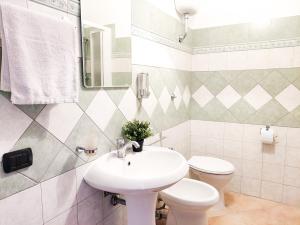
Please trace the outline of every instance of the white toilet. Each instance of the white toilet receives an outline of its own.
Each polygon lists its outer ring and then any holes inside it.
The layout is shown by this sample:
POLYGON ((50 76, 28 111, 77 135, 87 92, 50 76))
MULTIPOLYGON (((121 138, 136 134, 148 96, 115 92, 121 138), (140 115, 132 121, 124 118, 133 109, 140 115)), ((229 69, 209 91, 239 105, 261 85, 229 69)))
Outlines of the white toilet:
POLYGON ((168 205, 169 209, 167 220, 167 225, 207 225, 207 218, 206 211, 218 202, 219 196, 218 192, 215 188, 208 184, 203 182, 187 178, 183 178, 182 180, 170 187, 160 192, 160 194, 164 202, 168 205))
POLYGON ((190 169, 190 178, 202 181, 211 185, 217 189, 219 193, 220 198, 218 204, 213 208, 218 209, 222 209, 225 207, 224 202, 224 189, 226 185, 232 179, 234 172, 235 168, 230 162, 220 159, 212 157, 202 156, 193 156, 188 162, 190 169))

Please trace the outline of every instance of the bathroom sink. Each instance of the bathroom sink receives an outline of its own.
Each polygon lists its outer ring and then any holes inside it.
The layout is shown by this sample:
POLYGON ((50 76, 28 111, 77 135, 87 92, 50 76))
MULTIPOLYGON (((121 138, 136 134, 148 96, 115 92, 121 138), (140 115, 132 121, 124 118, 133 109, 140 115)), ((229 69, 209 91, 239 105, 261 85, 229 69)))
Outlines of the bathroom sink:
POLYGON ((109 192, 123 194, 125 197, 128 214, 128 225, 155 225, 155 209, 157 193, 182 179, 188 171, 188 165, 184 157, 179 153, 167 148, 151 146, 144 146, 143 151, 141 152, 129 152, 125 158, 118 158, 116 150, 104 155, 95 161, 88 169, 84 178, 87 183, 94 188, 109 192))

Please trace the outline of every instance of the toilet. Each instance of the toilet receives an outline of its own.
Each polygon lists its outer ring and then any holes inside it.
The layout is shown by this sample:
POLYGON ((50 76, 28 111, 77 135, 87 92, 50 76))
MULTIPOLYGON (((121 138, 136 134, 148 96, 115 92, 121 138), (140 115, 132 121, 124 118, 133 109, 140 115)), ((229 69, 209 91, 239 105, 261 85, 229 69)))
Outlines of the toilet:
POLYGON ((205 156, 193 156, 188 162, 190 169, 190 178, 202 181, 211 185, 217 189, 219 193, 219 201, 214 208, 218 210, 225 208, 224 201, 224 190, 225 186, 229 183, 233 176, 235 168, 230 162, 217 158, 205 156))
POLYGON ((218 202, 219 196, 218 191, 212 186, 206 183, 196 180, 184 178, 182 180, 170 187, 160 192, 160 195, 169 208, 167 219, 167 225, 207 225, 207 218, 206 211, 218 202))

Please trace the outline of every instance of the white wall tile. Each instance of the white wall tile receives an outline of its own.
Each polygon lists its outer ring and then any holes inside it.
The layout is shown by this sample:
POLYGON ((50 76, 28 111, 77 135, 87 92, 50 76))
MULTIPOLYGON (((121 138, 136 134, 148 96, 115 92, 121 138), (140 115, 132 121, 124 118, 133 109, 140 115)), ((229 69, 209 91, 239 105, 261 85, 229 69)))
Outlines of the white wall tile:
POLYGON ((263 145, 263 162, 279 164, 283 165, 285 161, 285 146, 271 145, 263 145))
POLYGON ((83 201, 78 204, 78 224, 81 225, 94 225, 102 221, 103 217, 102 200, 102 193, 97 192, 83 201))
POLYGON ((241 191, 241 176, 234 176, 230 181, 228 185, 226 186, 226 190, 238 193, 241 191))
POLYGON ((238 93, 238 92, 233 89, 229 84, 228 86, 223 89, 216 97, 224 106, 228 109, 236 103, 241 97, 238 93))
POLYGON ((224 139, 238 141, 242 141, 244 133, 244 126, 243 124, 231 123, 227 123, 223 124, 225 125, 224 135, 224 139))
POLYGON ((228 157, 241 158, 242 156, 242 142, 240 141, 224 140, 224 156, 228 157))
POLYGON ((27 0, 0 0, 0 2, 9 2, 11 4, 15 4, 19 6, 22 6, 27 8, 27 0))
POLYGON ((283 182, 284 170, 284 166, 280 164, 263 163, 262 172, 262 180, 267 181, 269 181, 282 184, 283 182))
POLYGON ((260 131, 263 126, 259 125, 255 125, 245 124, 244 134, 243 141, 254 142, 261 143, 261 138, 260 131))
POLYGON ((248 160, 256 161, 260 162, 262 161, 263 145, 261 143, 253 142, 243 142, 242 157, 243 159, 248 160))
POLYGON ((249 68, 248 63, 248 54, 247 56, 246 51, 235 51, 233 52, 228 52, 228 69, 234 68, 236 70, 243 70, 249 68))
POLYGON ((42 195, 43 213, 44 221, 46 222, 55 217, 66 210, 69 209, 76 204, 76 174, 75 169, 66 173, 51 179, 42 183, 41 182, 42 191, 42 195))
POLYGON ((88 163, 86 164, 81 166, 77 168, 76 169, 76 176, 77 194, 77 201, 80 202, 85 199, 98 192, 98 190, 93 188, 84 181, 84 175, 86 174, 87 170, 92 163, 88 163))
POLYGON ((199 106, 203 107, 209 103, 214 97, 212 93, 203 85, 192 95, 192 96, 199 105, 199 106))
POLYGON ((300 46, 296 46, 294 49, 294 53, 293 66, 296 67, 300 67, 300 46))
POLYGON ((248 61, 248 68, 263 69, 268 68, 269 59, 269 55, 270 53, 268 49, 264 49, 262 50, 250 50, 246 52, 248 61))
POLYGON ((196 135, 204 137, 208 136, 207 135, 207 127, 209 123, 208 121, 195 120, 191 120, 191 135, 196 135))
MULTIPOLYGON (((104 220, 103 225, 118 225, 123 224, 123 211, 122 207, 118 207, 117 209, 104 220)), ((99 223, 98 225, 100 225, 99 223)))
POLYGON ((197 54, 192 56, 192 70, 195 71, 209 71, 209 54, 197 54))
POLYGON ((94 98, 86 111, 87 115, 95 122, 102 131, 104 131, 113 115, 117 108, 116 106, 105 91, 104 90, 100 90, 94 98))
POLYGON ((191 135, 191 146, 190 151, 191 149, 191 155, 203 155, 205 152, 206 143, 206 139, 203 137, 195 135, 191 135))
POLYGON ((222 157, 223 155, 223 140, 216 139, 212 138, 208 138, 206 141, 205 152, 207 154, 213 155, 218 157, 222 157))
POLYGON ((49 221, 50 222, 45 223, 45 225, 78 225, 77 214, 77 205, 76 205, 54 218, 49 221))
POLYGON ((253 161, 242 160, 243 166, 243 172, 242 176, 247 178, 251 178, 260 180, 261 179, 262 169, 262 163, 257 162, 253 161))
POLYGON ((296 167, 300 168, 300 149, 296 148, 292 148, 288 147, 286 151, 286 165, 289 166, 296 167))
POLYGON ((179 50, 148 40, 136 36, 132 36, 132 63, 135 65, 144 65, 175 69, 191 71, 192 63, 192 55, 188 53, 179 50))
POLYGON ((136 113, 138 110, 138 101, 135 94, 133 92, 131 88, 128 88, 128 89, 122 99, 118 107, 120 107, 119 108, 126 118, 127 120, 131 120, 135 118, 136 113))
POLYGON ((32 121, 28 116, 12 104, 6 99, 1 95, 0 96, 0 127, 3 129, 0 129, 0 147, 1 145, 0 152, 0 162, 2 159, 2 155, 10 150, 28 127, 32 121))
POLYGON ((300 128, 288 128, 287 133, 287 146, 289 147, 293 147, 300 148, 300 128))
POLYGON ((300 62, 298 59, 300 55, 300 47, 284 47, 286 48, 263 49, 252 50, 244 51, 222 52, 216 53, 198 54, 192 55, 192 71, 204 71, 237 70, 264 69, 275 68, 283 68, 298 67, 300 66, 300 62), (286 57, 281 57, 284 55, 286 57))
POLYGON ((295 206, 300 207, 300 188, 298 188, 290 186, 284 186, 283 195, 283 203, 284 203, 295 206))
POLYGON ((242 178, 241 187, 241 193, 248 195, 259 197, 260 196, 261 182, 260 180, 248 178, 242 178))
POLYGON ((234 173, 235 176, 241 176, 242 174, 242 159, 238 158, 224 156, 223 159, 228 161, 228 162, 232 163, 235 168, 234 173))
POLYGON ((209 69, 210 71, 214 71, 227 70, 228 68, 228 52, 223 52, 219 53, 209 53, 209 69))
POLYGON ((261 193, 261 197, 265 199, 267 199, 272 201, 281 202, 282 200, 283 190, 283 186, 284 185, 275 183, 269 182, 262 181, 261 193))
POLYGON ((224 135, 224 123, 222 122, 208 122, 207 124, 207 128, 206 133, 207 137, 218 139, 223 139, 224 135))
POLYGON ((83 112, 76 103, 67 103, 65 104, 64 104, 47 105, 38 116, 36 119, 36 121, 49 131, 61 141, 64 142, 67 138, 73 129, 80 118, 82 116, 83 112), (63 130, 62 127, 62 122, 63 124, 63 130))
POLYGON ((41 190, 40 185, 37 185, 24 191, 18 193, 2 200, 0 200, 0 224, 3 225, 42 225, 43 223, 42 213, 41 194, 41 190))
POLYGON ((291 84, 276 96, 275 98, 284 108, 290 112, 291 112, 299 106, 300 102, 300 91, 295 86, 291 84))
POLYGON ((285 48, 279 48, 269 49, 269 68, 286 68, 293 67, 294 59, 294 47, 289 47, 285 48))
POLYGON ((288 167, 285 167, 284 178, 284 184, 287 185, 291 186, 300 187, 300 168, 290 167, 286 166, 288 167))

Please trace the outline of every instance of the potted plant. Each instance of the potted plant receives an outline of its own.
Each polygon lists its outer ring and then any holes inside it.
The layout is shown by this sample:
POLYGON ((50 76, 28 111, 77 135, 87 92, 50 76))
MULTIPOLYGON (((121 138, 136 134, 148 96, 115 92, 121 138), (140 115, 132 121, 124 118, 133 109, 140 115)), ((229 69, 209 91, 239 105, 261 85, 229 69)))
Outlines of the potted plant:
POLYGON ((129 121, 123 125, 122 130, 122 135, 127 139, 131 141, 135 141, 139 143, 140 147, 138 148, 137 149, 134 145, 133 147, 133 151, 138 152, 142 151, 143 149, 143 147, 144 139, 149 137, 153 135, 152 130, 150 126, 150 122, 146 121, 132 120, 134 121, 129 121))

